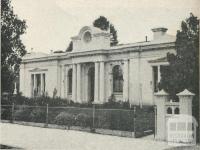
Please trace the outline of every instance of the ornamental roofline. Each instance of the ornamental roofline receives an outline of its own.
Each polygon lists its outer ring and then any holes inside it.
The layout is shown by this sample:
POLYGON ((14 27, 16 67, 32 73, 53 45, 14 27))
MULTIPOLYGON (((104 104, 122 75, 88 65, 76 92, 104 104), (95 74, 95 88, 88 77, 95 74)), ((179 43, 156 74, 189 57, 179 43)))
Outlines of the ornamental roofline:
POLYGON ((92 51, 94 50, 87 51, 75 52, 71 51, 73 52, 58 53, 48 54, 36 57, 26 57, 26 54, 22 59, 22 63, 35 62, 40 61, 57 60, 65 58, 65 59, 68 58, 76 56, 91 55, 106 54, 111 55, 109 54, 121 53, 134 52, 138 52, 142 50, 142 52, 145 51, 149 51, 159 49, 170 48, 174 48, 175 46, 175 42, 164 43, 152 44, 148 43, 150 42, 145 42, 150 44, 146 45, 134 45, 130 44, 126 45, 123 45, 123 47, 114 46, 108 49, 103 49, 92 51))

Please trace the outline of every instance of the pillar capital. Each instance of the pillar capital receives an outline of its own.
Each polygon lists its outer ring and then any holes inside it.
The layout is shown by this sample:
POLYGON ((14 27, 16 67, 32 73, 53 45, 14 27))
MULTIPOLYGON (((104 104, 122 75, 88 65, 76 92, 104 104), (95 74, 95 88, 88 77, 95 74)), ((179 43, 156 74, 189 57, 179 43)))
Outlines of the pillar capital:
POLYGON ((153 95, 160 97, 158 96, 168 96, 169 94, 162 89, 163 90, 159 91, 153 95))
POLYGON ((179 97, 191 97, 195 96, 195 94, 186 89, 185 90, 177 94, 175 94, 179 97))

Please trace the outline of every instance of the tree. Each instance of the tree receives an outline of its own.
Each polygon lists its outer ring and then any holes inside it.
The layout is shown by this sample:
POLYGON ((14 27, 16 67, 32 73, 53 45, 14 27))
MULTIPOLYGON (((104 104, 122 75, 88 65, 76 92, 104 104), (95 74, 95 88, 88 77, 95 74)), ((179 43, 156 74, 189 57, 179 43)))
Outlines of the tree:
POLYGON ((66 52, 71 52, 73 49, 73 44, 72 40, 69 44, 67 50, 66 48, 66 52))
MULTIPOLYGON (((177 31, 175 46, 176 46, 176 55, 169 53, 167 55, 167 59, 169 63, 169 67, 162 67, 161 72, 161 81, 159 84, 159 88, 165 90, 169 93, 171 98, 176 100, 177 99, 176 94, 179 92, 184 91, 182 90, 187 89, 192 92, 196 94, 195 95, 192 102, 193 106, 192 111, 193 109, 193 115, 197 120, 198 122, 200 116, 199 111, 199 21, 197 17, 196 17, 191 13, 189 18, 188 18, 184 21, 182 21, 181 26, 181 31, 177 31)), ((198 140, 199 136, 197 133, 197 138, 198 140)))
POLYGON ((100 17, 96 19, 93 23, 93 26, 101 29, 102 30, 108 31, 109 28, 110 30, 110 35, 111 33, 110 39, 110 43, 111 41, 110 45, 113 46, 117 45, 118 43, 117 36, 117 32, 113 24, 108 21, 106 17, 102 16, 100 16, 100 17))
POLYGON ((197 95, 199 95, 199 78, 198 80, 199 74, 199 21, 197 17, 196 17, 191 13, 189 18, 188 18, 184 21, 182 21, 181 26, 181 31, 178 30, 177 32, 175 45, 176 47, 176 55, 174 54, 168 53, 167 55, 167 59, 169 63, 169 67, 163 67, 161 70, 161 81, 159 85, 160 89, 164 89, 173 97, 179 92, 180 92, 186 88, 197 95))
POLYGON ((19 71, 19 66, 21 61, 21 57, 25 55, 26 53, 25 47, 22 42, 20 38, 21 35, 25 33, 26 28, 26 24, 24 20, 20 20, 17 15, 13 13, 13 8, 11 5, 11 1, 9 0, 1 0, 1 50, 1 78, 1 92, 12 92, 14 87, 14 83, 13 82, 16 76, 18 75, 19 71))

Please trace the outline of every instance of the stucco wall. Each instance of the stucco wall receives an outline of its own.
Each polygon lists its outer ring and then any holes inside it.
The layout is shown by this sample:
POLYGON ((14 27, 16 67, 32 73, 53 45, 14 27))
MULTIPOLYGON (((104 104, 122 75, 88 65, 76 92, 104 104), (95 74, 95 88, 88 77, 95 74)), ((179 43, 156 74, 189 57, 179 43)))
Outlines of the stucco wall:
POLYGON ((58 72, 57 61, 54 61, 50 62, 37 62, 25 64, 24 75, 20 73, 21 74, 19 75, 24 77, 20 78, 20 90, 24 96, 30 97, 31 95, 31 74, 40 73, 45 73, 46 83, 46 91, 48 94, 48 95, 52 97, 53 96, 53 92, 54 88, 58 89, 57 83, 58 81, 57 74, 58 72), (36 68, 43 69, 48 69, 45 71, 36 71, 32 72, 30 71, 36 68), (21 85, 25 85, 23 86, 21 88, 21 85))
MULTIPOLYGON (((60 59, 51 60, 47 59, 43 61, 38 61, 22 63, 20 71, 20 89, 24 95, 30 97, 31 95, 31 73, 36 73, 38 72, 29 72, 35 68, 44 69, 47 71, 41 72, 46 74, 46 92, 48 92, 49 96, 53 96, 53 91, 55 87, 57 90, 57 96, 64 98, 71 98, 71 95, 66 95, 67 87, 67 72, 70 67, 75 63, 81 63, 82 68, 81 71, 81 98, 83 102, 87 102, 88 97, 87 84, 88 84, 87 77, 87 65, 89 61, 91 63, 104 61, 105 66, 104 69, 105 80, 100 82, 104 82, 105 89, 104 96, 106 102, 112 93, 112 68, 116 65, 120 65, 123 70, 124 61, 128 60, 129 63, 128 68, 128 94, 130 103, 137 105, 141 104, 146 105, 150 105, 154 104, 154 101, 152 85, 152 67, 148 60, 153 60, 164 57, 166 56, 167 52, 175 52, 175 50, 171 48, 159 49, 150 49, 147 51, 137 51, 127 48, 131 50, 128 52, 124 52, 123 53, 124 49, 116 53, 114 49, 112 54, 111 52, 105 55, 101 53, 94 55, 88 55, 72 57, 60 59)), ((123 95, 116 95, 116 100, 123 100, 123 95)), ((41 73, 40 70, 38 73, 41 73)))

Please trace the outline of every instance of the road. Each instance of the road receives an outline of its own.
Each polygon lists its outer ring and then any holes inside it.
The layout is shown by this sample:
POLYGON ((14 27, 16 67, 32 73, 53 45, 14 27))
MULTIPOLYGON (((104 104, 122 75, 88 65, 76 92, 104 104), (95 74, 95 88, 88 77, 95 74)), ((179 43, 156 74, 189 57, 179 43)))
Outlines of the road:
POLYGON ((160 150, 165 149, 170 147, 165 142, 157 141, 153 140, 153 138, 137 138, 139 139, 132 138, 112 136, 84 132, 69 130, 55 129, 35 127, 30 126, 26 126, 15 124, 4 123, 0 123, 0 129, 1 127, 0 136, 0 143, 2 144, 25 149, 35 149, 40 150, 38 149, 46 150, 44 149, 67 150, 160 150))

